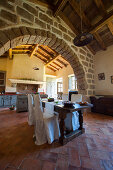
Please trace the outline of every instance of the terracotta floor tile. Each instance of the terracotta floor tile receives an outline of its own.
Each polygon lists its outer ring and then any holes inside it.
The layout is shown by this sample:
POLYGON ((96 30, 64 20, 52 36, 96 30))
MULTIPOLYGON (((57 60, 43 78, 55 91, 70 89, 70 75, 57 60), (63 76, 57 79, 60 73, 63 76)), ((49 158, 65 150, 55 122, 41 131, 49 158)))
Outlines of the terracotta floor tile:
POLYGON ((103 166, 101 164, 101 160, 97 159, 94 159, 86 157, 81 157, 81 166, 84 168, 91 168, 97 170, 104 170, 103 166))
POLYGON ((69 164, 76 167, 80 167, 81 166, 80 157, 77 150, 76 149, 71 147, 70 149, 69 147, 69 164))
POLYGON ((67 155, 59 154, 58 157, 56 165, 56 170, 68 170, 69 163, 69 159, 67 155))
POLYGON ((105 170, 113 170, 113 161, 110 161, 102 160, 102 164, 105 170))
MULTIPOLYGON (((8 167, 4 169, 6 170, 17 170, 17 168, 12 166, 8 166, 8 167)), ((2 170, 3 170, 3 169, 2 168, 2 170)))
POLYGON ((28 170, 41 170, 41 161, 40 160, 26 159, 25 159, 22 164, 19 168, 21 169, 28 170))
POLYGON ((56 170, 56 163, 51 162, 49 161, 50 162, 46 161, 42 161, 42 169, 40 170, 56 170))
MULTIPOLYGON (((84 121, 85 133, 74 139, 66 144, 67 145, 62 146, 57 142, 50 145, 46 144, 39 146, 35 145, 33 140, 34 126, 28 126, 27 119, 27 113, 17 113, 14 111, 9 111, 9 109, 0 109, 0 170, 5 170, 3 169, 8 165, 18 168, 20 166, 21 170, 29 170, 33 169, 34 170, 37 168, 43 170, 101 170, 112 170, 113 168, 112 161, 113 163, 113 117, 95 113, 90 113, 84 114, 84 121)), ((9 167, 8 169, 14 170, 9 167)))
POLYGON ((109 152, 105 152, 98 150, 100 151, 93 150, 89 150, 89 154, 91 158, 99 159, 106 160, 110 160, 110 153, 109 152))
POLYGON ((52 162, 56 162, 58 157, 58 154, 57 153, 47 152, 41 151, 39 154, 39 159, 42 160, 46 160, 52 162))
POLYGON ((60 147, 62 146, 59 147, 50 149, 50 152, 57 153, 68 154, 68 146, 66 145, 64 146, 60 147))
POLYGON ((90 168, 80 168, 69 165, 69 170, 94 170, 92 168, 88 169, 90 168))
POLYGON ((0 159, 0 170, 6 169, 4 168, 11 165, 13 166, 12 163, 12 159, 13 161, 14 157, 9 158, 7 157, 2 158, 4 159, 0 159))
POLYGON ((80 156, 90 157, 89 156, 89 154, 88 149, 86 143, 78 143, 78 152, 80 156))
POLYGON ((11 165, 15 167, 19 167, 24 160, 27 156, 23 155, 21 156, 17 156, 12 160, 11 165))
POLYGON ((110 154, 110 158, 113 162, 113 152, 108 153, 110 154))

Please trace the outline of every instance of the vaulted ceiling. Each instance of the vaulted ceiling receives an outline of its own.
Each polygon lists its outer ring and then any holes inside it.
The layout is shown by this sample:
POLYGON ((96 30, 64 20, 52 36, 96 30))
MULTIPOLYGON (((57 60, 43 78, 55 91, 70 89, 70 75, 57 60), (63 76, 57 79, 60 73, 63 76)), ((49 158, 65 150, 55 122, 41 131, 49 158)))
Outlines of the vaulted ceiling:
POLYGON ((37 3, 42 5, 47 6, 53 10, 53 14, 55 17, 58 16, 69 26, 76 35, 79 35, 81 32, 81 17, 82 19, 82 31, 84 32, 88 32, 92 33, 94 37, 93 41, 89 44, 88 43, 88 47, 93 53, 94 55, 97 51, 102 50, 106 50, 108 46, 112 45, 113 43, 113 0, 81 0, 81 12, 80 9, 80 0, 34 0, 28 0, 28 1, 37 3))
MULTIPOLYGON (((89 44, 87 46, 93 54, 96 54, 96 52, 102 50, 106 50, 108 46, 112 45, 113 43, 113 0, 81 0, 81 12, 80 9, 80 0, 31 0, 27 0, 41 5, 46 6, 53 10, 53 14, 55 18, 56 17, 59 16, 71 29, 78 36, 81 32, 81 17, 82 19, 82 31, 84 32, 88 32, 92 33, 94 37, 93 41, 89 44)), ((2 56, 0 57, 8 57, 12 59, 14 54, 28 54, 30 58, 34 55, 38 58, 42 60, 47 68, 51 69, 52 71, 56 71, 65 67, 69 64, 62 56, 52 49, 47 46, 37 44, 33 45, 34 44, 29 44, 27 45, 22 45, 11 49, 2 56)))
POLYGON ((5 58, 9 57, 9 59, 13 59, 14 55, 17 54, 27 54, 31 59, 34 56, 38 58, 43 61, 43 62, 46 67, 47 68, 55 72, 56 71, 57 71, 65 67, 69 64, 61 55, 52 49, 47 46, 43 45, 35 44, 36 45, 28 44, 26 45, 24 45, 18 46, 12 49, 9 49, 5 54, 0 57, 1 58, 5 58))

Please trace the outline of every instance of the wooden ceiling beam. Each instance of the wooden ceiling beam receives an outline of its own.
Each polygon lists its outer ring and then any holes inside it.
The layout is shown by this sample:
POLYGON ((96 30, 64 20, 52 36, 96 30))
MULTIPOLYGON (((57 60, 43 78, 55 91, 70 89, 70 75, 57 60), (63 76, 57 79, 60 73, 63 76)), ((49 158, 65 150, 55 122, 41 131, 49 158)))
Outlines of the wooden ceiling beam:
POLYGON ((23 49, 19 48, 21 49, 16 48, 11 50, 14 52, 21 52, 21 51, 25 52, 29 52, 31 50, 27 49, 23 49))
POLYGON ((9 59, 12 60, 13 59, 12 48, 10 48, 9 51, 9 59))
POLYGON ((59 15, 62 20, 70 27, 73 32, 77 35, 79 34, 78 30, 74 27, 70 20, 63 14, 64 13, 60 11, 59 15))
POLYGON ((58 70, 60 69, 56 67, 51 64, 48 65, 56 69, 57 70, 58 70))
POLYGON ((93 33, 97 31, 102 27, 108 23, 109 21, 113 20, 113 10, 111 11, 106 15, 96 24, 90 29, 90 33, 93 33))
POLYGON ((58 51, 57 53, 53 48, 52 50, 49 46, 45 46, 52 51, 55 55, 55 56, 58 55, 58 51))
MULTIPOLYGON (((91 24, 89 20, 86 16, 84 12, 81 10, 81 12, 78 6, 80 5, 74 0, 69 0, 69 2, 72 7, 79 16, 83 21, 86 25, 86 26, 90 28, 91 26, 91 24)), ((107 49, 106 48, 103 41, 102 40, 98 33, 94 34, 94 36, 97 41, 103 50, 107 49)), ((94 50, 91 49, 90 45, 86 46, 89 48, 91 52, 93 52, 94 55, 94 50)))
POLYGON ((107 24, 110 31, 113 36, 113 22, 108 22, 108 24, 107 24))
POLYGON ((38 51, 34 53, 39 56, 45 60, 46 60, 46 64, 48 62, 48 58, 47 57, 42 55, 41 55, 38 51))
POLYGON ((60 65, 53 61, 54 62, 51 62, 57 66, 62 69, 63 67, 60 66, 60 65))
POLYGON ((46 54, 50 56, 51 59, 55 56, 50 53, 45 49, 41 46, 39 46, 39 50, 40 49, 46 53, 46 54))
MULTIPOLYGON (((79 34, 78 30, 76 29, 70 21, 63 13, 63 12, 60 11, 59 15, 62 20, 70 27, 73 32, 77 35, 79 34)), ((95 54, 95 52, 91 47, 90 45, 87 45, 88 49, 94 54, 95 54)))
POLYGON ((95 38, 98 42, 103 50, 106 50, 106 47, 100 36, 96 31, 94 34, 93 34, 95 38))
POLYGON ((47 66, 51 64, 54 60, 57 60, 55 59, 62 55, 59 54, 57 55, 52 59, 50 60, 49 61, 46 65, 47 66))
POLYGON ((82 17, 83 22, 87 25, 86 26, 90 27, 91 25, 90 21, 89 20, 86 16, 84 12, 81 10, 80 12, 80 6, 79 8, 80 5, 74 0, 69 0, 70 5, 71 5, 74 10, 78 15, 81 19, 82 17))
POLYGON ((38 45, 36 43, 33 48, 29 57, 31 58, 35 53, 37 49, 38 45))
POLYGON ((100 12, 101 12, 102 16, 106 15, 108 13, 106 11, 103 3, 102 0, 94 0, 95 3, 100 12))
POLYGON ((13 52, 13 56, 15 54, 26 54, 30 55, 28 54, 30 53, 21 51, 19 52, 13 52))
POLYGON ((46 56, 39 51, 37 51, 35 52, 44 58, 47 58, 45 59, 49 60, 51 59, 47 56, 46 56))
POLYGON ((96 32, 92 35, 94 36, 96 40, 99 44, 102 50, 106 50, 106 47, 102 39, 98 33, 96 32))
POLYGON ((56 70, 48 66, 46 67, 48 68, 55 72, 56 70))
POLYGON ((34 55, 41 60, 46 63, 47 63, 47 60, 46 60, 42 58, 38 55, 35 53, 34 55))
POLYGON ((62 9, 66 4, 68 0, 58 0, 57 4, 56 4, 54 12, 54 16, 57 16, 62 9))
POLYGON ((62 60, 58 59, 56 59, 58 62, 66 67, 67 67, 68 64, 65 64, 62 60))
POLYGON ((88 43, 87 47, 92 53, 94 56, 96 53, 90 45, 88 43))

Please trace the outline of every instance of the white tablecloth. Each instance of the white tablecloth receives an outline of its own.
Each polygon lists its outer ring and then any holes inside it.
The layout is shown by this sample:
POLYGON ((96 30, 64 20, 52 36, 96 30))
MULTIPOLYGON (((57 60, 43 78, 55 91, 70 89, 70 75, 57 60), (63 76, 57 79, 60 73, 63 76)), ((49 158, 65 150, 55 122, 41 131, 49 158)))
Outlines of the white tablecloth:
MULTIPOLYGON (((79 127, 79 115, 78 111, 74 111, 76 112, 68 113, 67 114, 65 121, 65 127, 69 130, 77 130, 79 127)), ((59 100, 58 103, 54 102, 46 102, 45 105, 45 113, 47 114, 50 113, 48 114, 52 113, 50 114, 56 114, 56 112, 54 110, 54 106, 58 104, 62 104, 62 100, 59 100)))

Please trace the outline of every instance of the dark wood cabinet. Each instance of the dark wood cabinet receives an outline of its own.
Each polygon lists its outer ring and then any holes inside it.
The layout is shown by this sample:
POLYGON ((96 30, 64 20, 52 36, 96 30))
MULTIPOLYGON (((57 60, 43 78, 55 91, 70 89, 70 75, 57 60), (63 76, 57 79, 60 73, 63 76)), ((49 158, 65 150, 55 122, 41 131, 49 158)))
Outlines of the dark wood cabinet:
POLYGON ((5 85, 6 73, 5 71, 0 71, 0 93, 3 92, 5 92, 5 85))
POLYGON ((17 96, 16 107, 16 112, 19 112, 28 111, 28 99, 27 95, 19 95, 17 96))

